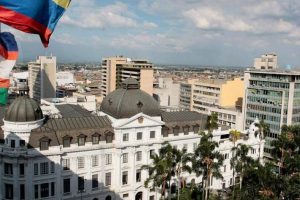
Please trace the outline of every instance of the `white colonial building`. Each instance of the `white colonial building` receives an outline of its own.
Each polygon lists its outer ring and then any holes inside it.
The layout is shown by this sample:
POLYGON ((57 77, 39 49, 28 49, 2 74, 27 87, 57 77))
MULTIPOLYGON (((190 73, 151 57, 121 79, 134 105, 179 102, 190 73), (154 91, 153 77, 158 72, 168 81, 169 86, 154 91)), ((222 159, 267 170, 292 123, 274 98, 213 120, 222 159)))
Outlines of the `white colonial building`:
MULTIPOLYGON (((158 104, 151 96, 139 89, 138 82, 130 78, 123 83, 123 87, 107 95, 102 103, 100 116, 94 116, 80 110, 61 109, 62 118, 49 118, 44 116, 41 109, 35 101, 27 97, 19 97, 10 105, 4 117, 3 134, 2 138, 4 143, 0 145, 0 199, 62 199, 111 200, 123 199, 134 200, 154 200, 159 199, 159 192, 151 191, 143 186, 148 175, 147 171, 141 170, 141 166, 151 163, 150 154, 158 152, 164 142, 168 141, 172 145, 178 148, 187 148, 190 153, 196 148, 200 141, 199 131, 204 129, 207 116, 194 112, 187 111, 183 112, 161 112, 158 104)), ((231 185, 232 174, 229 163, 232 145, 228 135, 229 131, 216 130, 213 138, 220 143, 220 151, 225 155, 224 170, 224 179, 213 181, 211 188, 220 189, 231 185)), ((256 128, 254 124, 244 133, 244 137, 237 142, 251 145, 254 150, 250 156, 258 157, 263 144, 254 134, 256 128)), ((188 175, 185 180, 190 183, 194 177, 197 183, 201 178, 192 175, 188 175)))

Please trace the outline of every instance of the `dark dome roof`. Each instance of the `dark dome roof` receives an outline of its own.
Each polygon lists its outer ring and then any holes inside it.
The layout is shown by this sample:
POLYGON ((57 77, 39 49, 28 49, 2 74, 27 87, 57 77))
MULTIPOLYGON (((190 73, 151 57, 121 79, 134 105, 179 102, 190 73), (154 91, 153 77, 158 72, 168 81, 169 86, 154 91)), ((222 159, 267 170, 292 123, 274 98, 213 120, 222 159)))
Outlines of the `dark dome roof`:
POLYGON ((121 90, 120 88, 108 94, 103 100, 101 106, 101 111, 113 117, 118 119, 123 118, 129 118, 141 112, 150 116, 160 116, 161 114, 158 102, 151 96, 145 92, 139 89, 139 84, 136 80, 132 78, 128 78, 123 82, 121 90))
POLYGON ((42 111, 37 102, 30 98, 26 96, 22 96, 17 98, 16 98, 9 107, 6 112, 5 117, 4 116, 5 121, 16 122, 25 122, 36 121, 42 119, 43 119, 43 115, 42 111))

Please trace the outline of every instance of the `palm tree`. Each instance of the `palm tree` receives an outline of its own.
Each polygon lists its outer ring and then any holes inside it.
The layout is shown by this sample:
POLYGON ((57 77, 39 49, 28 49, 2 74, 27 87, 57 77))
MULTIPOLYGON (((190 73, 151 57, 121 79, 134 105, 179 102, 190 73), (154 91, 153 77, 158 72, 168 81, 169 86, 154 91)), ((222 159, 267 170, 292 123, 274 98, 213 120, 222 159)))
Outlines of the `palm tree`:
POLYGON ((203 133, 201 134, 202 136, 200 142, 194 153, 192 160, 192 168, 193 170, 196 174, 198 176, 202 175, 203 190, 205 190, 205 200, 207 200, 209 193, 209 192, 208 188, 210 184, 210 180, 215 177, 216 178, 222 178, 222 175, 220 171, 220 168, 223 164, 223 156, 216 150, 218 147, 218 143, 214 141, 212 141, 212 134, 208 133, 208 134, 203 133))
MULTIPOLYGON (((240 139, 241 132, 236 130, 232 130, 229 132, 231 137, 231 141, 233 142, 232 154, 232 158, 235 158, 236 152, 236 143, 238 139, 240 139)), ((233 190, 235 186, 235 173, 236 159, 232 159, 231 161, 231 165, 233 168, 233 190)))
POLYGON ((240 190, 242 189, 242 185, 243 179, 245 172, 246 168, 251 166, 251 165, 254 161, 254 159, 252 157, 248 156, 248 152, 252 149, 252 147, 244 144, 238 144, 237 147, 235 147, 231 150, 235 151, 235 157, 234 157, 231 159, 233 164, 236 164, 232 167, 239 173, 240 173, 240 190))
POLYGON ((259 161, 261 158, 261 144, 263 139, 264 141, 265 136, 269 134, 270 132, 269 125, 264 122, 264 120, 259 121, 261 122, 254 124, 258 127, 258 131, 254 133, 257 134, 254 136, 257 136, 258 133, 260 138, 259 153, 259 161))
POLYGON ((206 125, 206 129, 207 129, 209 133, 212 133, 213 130, 218 128, 218 123, 217 125, 218 119, 218 114, 213 112, 210 116, 208 116, 206 125))

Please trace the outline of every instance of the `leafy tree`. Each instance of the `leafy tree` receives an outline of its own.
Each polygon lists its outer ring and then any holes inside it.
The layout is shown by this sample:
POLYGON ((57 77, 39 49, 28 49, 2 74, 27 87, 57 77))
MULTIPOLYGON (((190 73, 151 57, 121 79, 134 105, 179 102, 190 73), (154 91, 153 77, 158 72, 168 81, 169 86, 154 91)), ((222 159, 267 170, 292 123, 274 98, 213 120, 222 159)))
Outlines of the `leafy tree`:
POLYGON ((218 142, 212 141, 212 134, 208 133, 208 134, 203 133, 201 134, 202 136, 200 142, 198 146, 195 150, 192 160, 192 168, 193 170, 196 174, 198 176, 202 175, 203 190, 205 190, 205 200, 209 199, 208 198, 209 192, 208 188, 210 184, 210 180, 215 177, 216 178, 222 178, 222 175, 220 171, 220 168, 223 164, 223 157, 217 150, 218 146, 218 142))
POLYGON ((218 128, 218 123, 217 125, 218 119, 218 114, 213 112, 210 116, 208 116, 206 125, 206 129, 207 129, 209 133, 212 133, 213 130, 218 128))

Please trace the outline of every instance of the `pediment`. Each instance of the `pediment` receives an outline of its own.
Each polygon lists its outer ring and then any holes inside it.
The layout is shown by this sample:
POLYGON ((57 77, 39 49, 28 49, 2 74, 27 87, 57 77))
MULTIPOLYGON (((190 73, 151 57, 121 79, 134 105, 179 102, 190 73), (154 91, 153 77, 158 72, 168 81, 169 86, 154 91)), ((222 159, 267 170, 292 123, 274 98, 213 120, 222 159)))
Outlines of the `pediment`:
POLYGON ((165 124, 164 122, 157 118, 146 115, 142 113, 140 113, 130 118, 116 121, 113 123, 113 127, 116 128, 120 129, 121 128, 127 128, 146 127, 161 126, 165 124))

